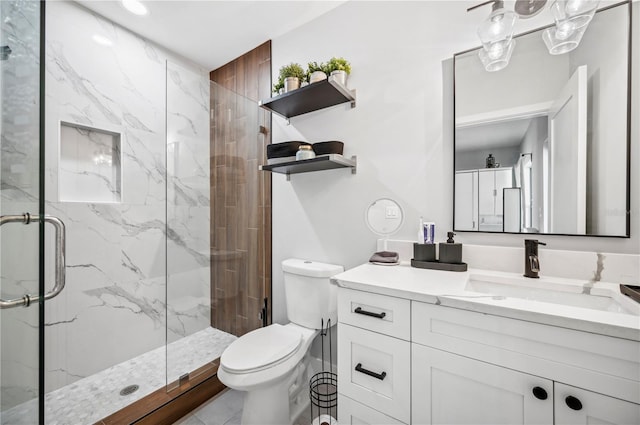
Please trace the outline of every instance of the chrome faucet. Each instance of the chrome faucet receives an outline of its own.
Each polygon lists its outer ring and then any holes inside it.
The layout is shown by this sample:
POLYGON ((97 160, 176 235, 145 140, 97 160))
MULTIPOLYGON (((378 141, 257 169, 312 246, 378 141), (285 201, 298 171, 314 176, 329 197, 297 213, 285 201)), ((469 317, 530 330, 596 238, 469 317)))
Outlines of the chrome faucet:
POLYGON ((537 240, 529 239, 524 239, 525 247, 525 269, 524 276, 530 278, 539 278, 538 274, 540 270, 539 260, 538 255, 538 245, 542 245, 546 246, 546 243, 541 242, 537 240))

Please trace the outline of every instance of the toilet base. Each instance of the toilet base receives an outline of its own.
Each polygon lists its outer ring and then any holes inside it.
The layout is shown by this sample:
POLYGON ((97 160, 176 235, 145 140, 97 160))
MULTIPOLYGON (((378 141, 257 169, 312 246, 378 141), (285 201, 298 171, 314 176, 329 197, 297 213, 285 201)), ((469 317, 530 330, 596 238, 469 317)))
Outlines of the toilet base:
POLYGON ((309 404, 308 389, 309 378, 312 374, 309 368, 308 354, 291 374, 280 381, 271 383, 268 387, 256 389, 245 392, 241 425, 290 425, 302 412, 309 404))

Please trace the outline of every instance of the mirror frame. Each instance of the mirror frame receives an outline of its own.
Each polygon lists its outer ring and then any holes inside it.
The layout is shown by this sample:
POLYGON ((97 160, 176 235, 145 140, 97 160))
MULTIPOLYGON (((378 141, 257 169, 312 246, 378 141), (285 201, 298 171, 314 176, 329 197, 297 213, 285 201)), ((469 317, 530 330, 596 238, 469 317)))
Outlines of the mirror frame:
MULTIPOLYGON (((506 232, 504 231, 498 232, 474 230, 464 230, 456 229, 455 216, 455 206, 456 141, 456 57, 481 49, 481 46, 465 50, 454 54, 453 57, 453 130, 453 167, 452 180, 453 194, 452 227, 455 232, 461 232, 473 234, 495 234, 499 235, 506 234, 522 235, 527 236, 540 235, 610 238, 630 238, 631 216, 631 116, 632 64, 633 60, 632 37, 634 29, 632 23, 633 19, 632 14, 633 3, 632 0, 625 0, 596 10, 596 14, 610 9, 626 5, 628 10, 628 29, 627 40, 628 44, 627 55, 627 96, 626 100, 627 104, 626 147, 627 152, 626 163, 626 209, 625 213, 626 219, 626 233, 621 235, 579 234, 553 233, 544 233, 506 232)), ((513 38, 519 38, 533 33, 540 32, 555 25, 554 23, 514 35, 513 38)))

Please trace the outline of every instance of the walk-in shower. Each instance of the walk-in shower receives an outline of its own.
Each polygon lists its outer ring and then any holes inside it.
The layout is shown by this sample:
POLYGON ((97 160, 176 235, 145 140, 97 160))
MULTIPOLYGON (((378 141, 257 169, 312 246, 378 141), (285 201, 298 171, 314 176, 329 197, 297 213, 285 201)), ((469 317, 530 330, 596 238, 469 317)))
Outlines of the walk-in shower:
POLYGON ((260 129, 258 104, 208 81, 208 72, 71 2, 48 2, 44 13, 39 2, 1 1, 0 8, 2 31, 0 45, 10 46, 11 54, 0 63, 1 138, 0 239, 0 300, 23 300, 0 310, 0 424, 71 423, 92 424, 156 390, 170 389, 210 368, 223 351, 238 335, 262 325, 261 307, 269 289, 265 284, 268 191, 258 170, 266 140, 260 129), (44 34, 39 30, 43 12, 47 26, 44 34), (41 35, 44 35, 44 56, 40 56, 41 35), (112 42, 97 44, 94 35, 112 42))

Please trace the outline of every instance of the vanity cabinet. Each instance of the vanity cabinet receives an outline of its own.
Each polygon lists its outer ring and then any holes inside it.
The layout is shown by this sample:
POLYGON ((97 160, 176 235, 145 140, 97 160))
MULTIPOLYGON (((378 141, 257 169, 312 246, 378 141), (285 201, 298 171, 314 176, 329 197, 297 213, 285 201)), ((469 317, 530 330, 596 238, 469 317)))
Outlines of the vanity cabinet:
POLYGON ((503 424, 508 425, 579 424, 586 425, 595 423, 628 425, 640 423, 640 405, 498 366, 412 343, 412 424, 503 424))
POLYGON ((544 324, 340 287, 338 293, 338 338, 339 422, 347 424, 445 424, 584 424, 601 423, 625 425, 640 424, 640 342, 544 324))
POLYGON ((363 424, 410 423, 411 359, 410 328, 410 300, 340 288, 338 292, 338 390, 342 399, 350 399, 346 404, 339 401, 338 420, 340 424, 363 424))
POLYGON ((339 417, 339 425, 371 425, 375 424, 380 425, 403 425, 403 423, 374 409, 341 394, 338 395, 339 417))
POLYGON ((503 424, 507 425, 526 424, 537 425, 553 423, 553 382, 549 380, 417 344, 412 344, 412 362, 413 366, 412 401, 413 408, 412 423, 419 424, 503 424))
POLYGON ((402 340, 348 325, 341 325, 338 332, 338 345, 339 349, 338 360, 339 392, 345 396, 357 401, 378 411, 385 415, 395 418, 404 423, 410 423, 410 381, 411 371, 410 342, 402 340))
POLYGON ((556 382, 554 384, 555 424, 583 425, 594 424, 640 424, 640 405, 556 382))

